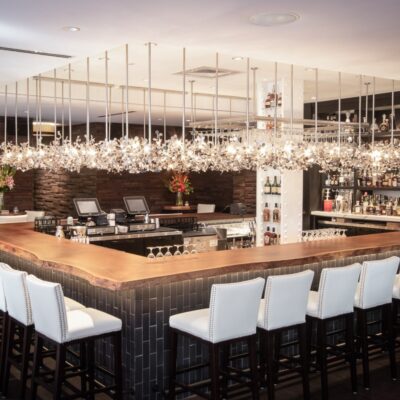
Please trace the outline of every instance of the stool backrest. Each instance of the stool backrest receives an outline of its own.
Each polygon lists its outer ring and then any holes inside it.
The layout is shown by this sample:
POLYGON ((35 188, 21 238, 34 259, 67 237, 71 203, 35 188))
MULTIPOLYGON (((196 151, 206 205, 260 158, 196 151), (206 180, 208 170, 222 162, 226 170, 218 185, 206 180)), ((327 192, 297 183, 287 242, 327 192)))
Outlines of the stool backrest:
POLYGON ((325 319, 340 315, 351 313, 354 311, 354 299, 361 270, 361 264, 356 263, 349 266, 334 268, 326 268, 322 270, 319 285, 319 291, 318 318, 325 319))
POLYGON ((359 304, 361 308, 365 309, 387 304, 392 302, 393 285, 394 285, 395 278, 399 265, 400 258, 395 256, 381 260, 367 261, 363 262, 361 272, 360 281, 359 304))
POLYGON ((26 282, 27 273, 23 271, 2 269, 0 273, 2 277, 5 296, 8 314, 14 319, 27 326, 32 325, 32 314, 30 300, 26 282))
POLYGON ((27 220, 28 222, 32 222, 35 221, 35 218, 40 218, 45 216, 45 211, 27 210, 26 209, 27 220))
POLYGON ((263 320, 265 325, 261 328, 268 330, 272 330, 295 325, 305 323, 306 310, 308 297, 314 274, 310 269, 302 272, 285 275, 269 276, 267 280, 265 295, 265 304, 263 320))
POLYGON ((4 291, 3 285, 3 281, 1 271, 4 270, 12 270, 12 268, 8 265, 4 263, 0 263, 0 311, 7 312, 7 304, 4 291))
POLYGON ((252 335, 256 333, 258 311, 261 298, 265 283, 264 278, 257 278, 255 279, 236 283, 222 284, 216 284, 212 285, 210 302, 210 342, 217 343, 226 340, 252 335))
POLYGON ((62 288, 60 284, 51 282, 44 281, 30 274, 27 278, 27 283, 32 305, 33 320, 35 324, 36 331, 59 343, 63 343, 65 339, 68 325, 67 324, 66 310, 62 288))

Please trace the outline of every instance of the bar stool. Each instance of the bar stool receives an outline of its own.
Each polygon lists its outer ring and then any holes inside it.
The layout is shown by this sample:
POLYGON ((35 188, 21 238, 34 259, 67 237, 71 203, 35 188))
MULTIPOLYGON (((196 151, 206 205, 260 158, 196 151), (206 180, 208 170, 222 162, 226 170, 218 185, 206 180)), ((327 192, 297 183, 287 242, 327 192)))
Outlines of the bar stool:
POLYGON ((393 322, 395 329, 395 337, 396 339, 398 335, 400 330, 400 322, 397 320, 399 319, 398 315, 400 311, 400 274, 398 274, 395 279, 395 283, 393 287, 393 295, 392 293, 393 301, 393 322))
POLYGON ((35 336, 35 346, 32 379, 32 399, 36 399, 38 384, 51 390, 55 400, 62 398, 62 386, 70 377, 80 375, 83 383, 80 392, 76 388, 74 398, 94 398, 95 393, 115 391, 115 399, 122 400, 122 351, 121 338, 122 320, 93 308, 87 308, 71 311, 67 310, 61 286, 57 283, 47 282, 30 275, 27 279, 27 284, 32 306, 32 313, 36 331, 35 336), (100 388, 95 388, 94 371, 94 343, 97 339, 110 337, 113 343, 114 351, 114 384, 100 388), (67 348, 73 344, 87 344, 88 356, 85 362, 86 369, 81 369, 78 373, 68 374, 65 363, 67 348), (41 374, 42 355, 44 342, 54 345, 56 349, 56 364, 52 388, 43 377, 47 372, 41 374), (86 385, 86 373, 89 379, 89 389, 86 385))
MULTIPOLYGON (((7 329, 5 333, 4 360, 2 375, 2 393, 7 397, 11 365, 13 365, 20 370, 19 398, 24 399, 25 397, 28 368, 28 364, 30 353, 30 347, 32 340, 33 328, 32 314, 29 295, 26 284, 27 274, 26 272, 15 270, 6 264, 0 264, 0 276, 2 280, 5 297, 5 303, 7 307, 6 321, 7 329), (22 345, 16 355, 13 354, 17 343, 16 336, 16 330, 17 326, 22 340, 22 345)), ((71 299, 65 298, 69 309, 80 309, 84 307, 81 304, 71 299)))
POLYGON ((177 386, 206 398, 220 399, 220 378, 221 374, 219 362, 220 350, 238 341, 246 341, 249 348, 250 370, 250 386, 252 390, 253 399, 258 399, 258 388, 256 350, 256 329, 258 309, 265 282, 264 278, 258 278, 251 280, 237 283, 221 284, 214 284, 211 289, 210 308, 192 311, 174 315, 170 317, 169 321, 171 337, 171 347, 169 389, 168 398, 174 400, 177 386), (197 389, 200 385, 188 385, 178 381, 177 375, 185 371, 178 371, 176 366, 177 358, 178 335, 183 335, 207 344, 209 351, 209 365, 211 384, 211 396, 207 397, 197 389))
POLYGON ((299 337, 300 355, 300 367, 295 369, 301 373, 303 385, 303 395, 305 399, 309 399, 308 358, 306 340, 306 313, 307 301, 313 278, 315 272, 307 270, 302 272, 287 275, 269 276, 266 283, 265 297, 260 304, 257 324, 260 334, 260 364, 261 382, 267 382, 268 400, 273 400, 275 397, 275 391, 274 384, 277 380, 279 373, 280 349, 281 335, 284 330, 291 329, 297 329, 299 337))
POLYGON ((358 345, 361 350, 361 355, 363 368, 364 388, 370 389, 369 358, 370 343, 374 345, 373 349, 387 346, 390 362, 392 380, 397 378, 396 368, 392 311, 392 301, 393 287, 399 264, 400 257, 391 257, 386 259, 373 261, 367 261, 362 264, 360 280, 357 289, 354 302, 357 319, 357 339, 358 345), (377 341, 378 337, 376 335, 368 334, 368 327, 367 314, 374 310, 381 310, 382 314, 382 336, 381 340, 377 341))
POLYGON ((328 386, 327 369, 328 353, 334 353, 336 362, 339 358, 344 358, 350 362, 351 381, 353 394, 357 392, 356 356, 354 346, 354 296, 356 291, 361 269, 361 264, 357 263, 346 267, 332 268, 322 269, 318 291, 310 291, 308 299, 307 314, 308 350, 310 350, 312 327, 314 321, 317 326, 317 363, 319 366, 321 374, 321 391, 323 400, 328 399, 328 386), (346 342, 344 350, 340 347, 336 345, 327 345, 327 322, 343 317, 345 320, 346 342))

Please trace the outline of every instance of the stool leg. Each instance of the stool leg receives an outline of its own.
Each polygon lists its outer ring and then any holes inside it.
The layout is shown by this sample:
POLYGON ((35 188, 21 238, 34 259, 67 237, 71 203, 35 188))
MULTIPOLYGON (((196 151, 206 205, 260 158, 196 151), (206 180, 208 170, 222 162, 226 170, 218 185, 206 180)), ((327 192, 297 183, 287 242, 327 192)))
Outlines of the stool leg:
POLYGON ((114 357, 114 365, 115 383, 116 387, 115 392, 115 400, 122 400, 122 388, 123 382, 122 359, 122 341, 121 330, 113 335, 114 357))
POLYGON ((281 336, 282 338, 281 332, 276 332, 274 335, 274 383, 277 384, 278 382, 279 362, 280 358, 281 344, 281 336))
POLYGON ((14 342, 15 328, 15 324, 13 320, 9 319, 7 333, 7 340, 5 348, 5 356, 3 376, 2 392, 5 397, 7 397, 8 391, 8 387, 10 375, 10 364, 9 359, 11 358, 13 349, 14 342))
POLYGON ((312 348, 312 343, 313 323, 313 319, 308 316, 306 316, 306 330, 307 340, 306 342, 308 359, 308 368, 310 368, 310 360, 312 348))
POLYGON ((317 323, 317 357, 321 375, 321 399, 326 400, 328 397, 328 390, 327 367, 327 363, 326 340, 326 324, 324 320, 318 318, 317 323))
POLYGON ((306 324, 299 325, 299 337, 300 359, 302 371, 303 395, 303 399, 307 400, 310 398, 309 375, 308 376, 309 368, 309 356, 307 342, 307 335, 306 324))
POLYGON ((266 370, 267 380, 266 378, 267 386, 268 400, 274 400, 275 396, 274 381, 274 365, 275 359, 274 355, 273 332, 265 331, 266 353, 266 370))
POLYGON ((219 372, 219 343, 210 343, 209 346, 210 368, 211 388, 211 399, 216 400, 220 398, 219 372))
POLYGON ((354 314, 348 314, 345 318, 346 340, 346 351, 350 364, 351 379, 351 383, 353 394, 357 394, 357 380, 356 361, 356 357, 354 343, 354 314))
POLYGON ((41 361, 41 357, 43 344, 43 340, 36 332, 35 337, 34 353, 33 364, 32 372, 31 385, 31 400, 35 400, 37 395, 37 391, 38 385, 36 378, 38 377, 40 371, 41 361))
POLYGON ((20 398, 23 399, 25 398, 27 380, 29 363, 30 349, 32 339, 33 329, 33 325, 29 326, 23 327, 23 338, 22 351, 21 370, 20 389, 19 387, 20 398))
POLYGON ((62 385, 64 378, 66 354, 66 349, 65 345, 61 344, 57 344, 56 349, 56 368, 55 373, 54 384, 53 399, 56 400, 61 398, 62 389, 62 385))
POLYGON ((259 336, 260 338, 260 368, 259 379, 261 387, 265 387, 266 383, 266 365, 267 351, 266 332, 263 330, 259 330, 260 334, 259 336))
POLYGON ((363 368, 363 380, 365 389, 369 390, 370 386, 369 362, 368 343, 367 319, 367 312, 362 309, 357 309, 357 316, 358 332, 360 343, 362 360, 363 368))
POLYGON ((387 326, 386 335, 388 346, 388 350, 390 362, 391 374, 392 379, 395 380, 397 379, 397 373, 395 353, 395 339, 393 327, 392 312, 392 305, 391 303, 384 306, 384 310, 383 314, 386 321, 386 328, 387 326))
POLYGON ((228 369, 229 365, 230 345, 229 343, 225 343, 222 347, 222 368, 225 372, 222 377, 222 397, 226 399, 227 397, 228 399, 228 393, 229 373, 228 369))
POLYGON ((258 400, 259 398, 259 381, 257 367, 257 358, 256 339, 256 335, 253 335, 248 339, 249 357, 250 370, 252 379, 251 385, 252 391, 252 396, 253 400, 258 400))
POLYGON ((0 351, 0 392, 2 392, 3 384, 3 376, 5 369, 5 364, 7 347, 8 339, 8 330, 9 320, 8 313, 3 313, 2 326, 2 339, 0 351))
POLYGON ((79 362, 81 373, 80 378, 81 382, 81 389, 82 395, 87 392, 87 357, 86 344, 83 340, 79 345, 80 349, 79 354, 80 359, 79 362))
POLYGON ((89 340, 87 343, 87 354, 88 370, 89 390, 87 394, 87 399, 89 400, 94 400, 95 380, 94 366, 95 361, 94 348, 94 340, 89 340))
POLYGON ((178 336, 176 331, 172 330, 171 329, 170 334, 171 350, 170 354, 169 365, 169 386, 168 399, 171 400, 175 399, 175 390, 176 372, 177 352, 178 340, 178 336))

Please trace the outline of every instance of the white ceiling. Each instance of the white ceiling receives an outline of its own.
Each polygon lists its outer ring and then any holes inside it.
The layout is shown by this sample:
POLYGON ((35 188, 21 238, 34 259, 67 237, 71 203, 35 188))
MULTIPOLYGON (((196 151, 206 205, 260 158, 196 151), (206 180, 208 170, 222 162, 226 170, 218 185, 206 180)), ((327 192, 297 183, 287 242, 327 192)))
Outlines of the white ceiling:
MULTIPOLYGON (((361 74, 400 79, 400 55, 396 41, 400 33, 400 28, 397 19, 400 12, 400 0, 383 0, 376 2, 361 0, 283 0, 277 1, 245 0, 206 0, 200 1, 168 0, 137 1, 129 0, 73 0, 65 1, 43 0, 8 0, 2 2, 0 17, 0 46, 72 55, 72 79, 86 80, 84 57, 91 56, 91 81, 104 82, 104 61, 99 54, 110 48, 109 82, 117 86, 113 93, 113 113, 121 110, 119 85, 124 85, 124 43, 130 43, 130 85, 147 86, 147 51, 144 43, 150 41, 159 43, 153 50, 152 85, 157 88, 182 90, 182 78, 175 73, 182 70, 182 46, 187 47, 187 68, 215 65, 215 51, 220 52, 220 67, 238 70, 240 74, 219 80, 220 93, 242 97, 246 95, 246 61, 233 61, 232 56, 251 56, 251 66, 258 66, 257 80, 269 80, 273 79, 273 63, 267 61, 280 61, 279 76, 288 76, 290 64, 347 72, 343 77, 342 97, 357 96, 359 91, 358 76, 349 74, 361 74), (249 24, 248 17, 259 12, 273 12, 290 11, 300 14, 300 20, 293 24, 276 27, 262 27, 249 24), (82 31, 74 33, 62 31, 63 26, 78 26, 82 31)), ((45 73, 57 67, 57 77, 67 78, 66 60, 62 59, 0 51, 0 83, 8 83, 41 73, 51 77, 53 72, 45 73)), ((319 95, 321 99, 337 98, 337 73, 320 71, 319 95)), ((84 88, 73 85, 73 121, 83 121, 85 117, 84 88)), ((295 79, 305 79, 304 98, 309 102, 314 93, 314 72, 302 67, 295 67, 295 79)), ((104 113, 104 90, 94 87, 91 91, 91 119, 102 120, 97 117, 104 113)), ((129 116, 132 121, 142 121, 143 92, 137 91, 130 95, 130 108, 138 112, 129 116)), ((51 118, 53 103, 53 85, 43 83, 43 112, 46 119, 51 118)), ((175 124, 180 120, 182 100, 180 96, 168 97, 168 113, 175 124)), ((214 93, 214 81, 197 79, 195 83, 195 92, 214 93)), ((210 117, 213 106, 210 98, 197 103, 199 117, 210 117)), ((162 117, 162 96, 155 94, 153 100, 153 117, 156 122, 162 117)), ((377 78, 376 92, 391 90, 391 81, 377 78)), ((27 109, 23 98, 24 84, 20 84, 19 116, 27 109)), ((221 100, 219 104, 222 116, 228 116, 229 103, 221 100)), ((244 112, 244 103, 233 101, 233 112, 244 112)), ((4 84, 0 89, 0 110, 4 105, 4 84)), ((9 101, 13 104, 12 83, 9 87, 9 101)))
MULTIPOLYGON (((362 73, 392 78, 400 78, 400 54, 398 49, 400 2, 396 0, 369 1, 361 0, 273 0, 204 0, 200 1, 176 0, 155 0, 149 1, 127 0, 70 0, 66 1, 42 0, 5 0, 1 2, 0 25, 0 45, 4 46, 58 53, 69 54, 79 57, 90 55, 129 42, 154 41, 171 45, 212 50, 228 54, 238 54, 266 60, 271 60, 355 73, 362 73), (256 12, 292 11, 300 14, 300 20, 293 24, 270 28, 251 25, 247 19, 256 12), (64 32, 61 28, 68 25, 79 26, 82 30, 77 33, 64 32)), ((62 60, 0 52, 0 81, 11 81, 41 72, 62 64, 62 60)))

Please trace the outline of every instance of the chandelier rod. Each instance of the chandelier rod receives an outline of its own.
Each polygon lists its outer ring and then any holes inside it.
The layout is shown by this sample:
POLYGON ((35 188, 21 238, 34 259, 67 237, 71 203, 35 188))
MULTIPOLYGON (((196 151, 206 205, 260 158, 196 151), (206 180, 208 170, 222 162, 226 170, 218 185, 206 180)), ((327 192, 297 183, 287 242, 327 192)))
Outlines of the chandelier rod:
POLYGON ((338 74, 339 98, 338 96, 338 144, 339 152, 340 154, 341 144, 341 109, 342 103, 341 105, 342 89, 342 76, 340 71, 338 74))
POLYGON ((109 52, 105 51, 105 99, 105 141, 108 141, 109 137, 108 126, 108 122, 109 112, 108 108, 109 104, 108 97, 109 93, 108 88, 108 53, 109 52))
POLYGON ((215 87, 215 115, 214 113, 215 121, 215 143, 219 145, 218 132, 218 123, 219 103, 219 54, 217 51, 215 60, 216 64, 215 87))
POLYGON ((41 74, 39 74, 38 85, 39 98, 38 99, 38 104, 39 124, 39 134, 38 132, 35 134, 39 135, 39 139, 38 142, 40 147, 42 144, 42 85, 41 74))
POLYGON ((121 137, 125 137, 125 117, 124 100, 124 88, 125 87, 121 86, 121 123, 121 137))
POLYGON ((253 72, 253 77, 252 75, 253 83, 252 81, 253 91, 253 101, 252 103, 253 115, 254 117, 257 113, 257 108, 256 110, 257 105, 256 92, 256 72, 258 69, 258 67, 252 67, 251 69, 253 72))
MULTIPOLYGON (((38 94, 39 80, 36 80, 35 83, 35 123, 37 128, 38 126, 38 115, 39 111, 38 100, 38 94)), ((36 131, 35 139, 36 145, 37 148, 39 143, 38 130, 36 130, 36 131)))
POLYGON ((371 122, 372 126, 372 147, 374 147, 375 141, 375 96, 376 84, 376 80, 374 76, 373 79, 373 85, 372 104, 372 118, 371 122))
POLYGON ((186 48, 183 48, 182 59, 183 70, 182 77, 183 88, 182 99, 182 138, 183 150, 185 147, 185 131, 186 125, 185 127, 186 121, 185 122, 186 114, 186 48))
POLYGON ((395 109, 394 111, 395 89, 395 82, 396 81, 392 80, 392 85, 391 104, 391 146, 393 146, 394 142, 394 115, 395 109))
POLYGON ((318 140, 318 111, 319 91, 319 72, 318 68, 315 68, 315 96, 314 125, 314 140, 316 144, 318 140))
POLYGON ((146 138, 146 89, 143 89, 143 137, 146 138))
POLYGON ((29 78, 27 78, 27 91, 26 95, 27 107, 27 138, 28 148, 30 145, 30 91, 29 82, 29 78))
POLYGON ((18 82, 16 82, 15 85, 15 144, 18 145, 18 82))
POLYGON ((68 105, 68 109, 69 129, 69 139, 70 145, 72 142, 72 125, 71 106, 72 97, 71 84, 71 65, 69 62, 68 67, 68 90, 69 94, 68 105))
POLYGON ((195 80, 190 80, 190 89, 191 107, 191 123, 195 122, 194 121, 194 101, 193 88, 195 80))
POLYGON ((148 46, 148 140, 151 145, 152 139, 152 44, 156 45, 155 43, 149 42, 145 44, 148 46))
POLYGON ((250 87, 250 59, 251 58, 247 57, 246 64, 246 140, 248 144, 249 142, 249 127, 250 123, 249 108, 250 87))
POLYGON ((290 107, 291 111, 290 118, 290 130, 292 136, 293 134, 293 130, 294 110, 294 71, 293 64, 291 64, 290 73, 290 83, 291 103, 290 107))
POLYGON ((65 96, 64 93, 64 81, 62 81, 61 84, 61 103, 62 101, 61 123, 62 141, 64 141, 65 135, 65 126, 64 128, 65 122, 65 107, 64 100, 65 96))
POLYGON ((5 101, 4 118, 4 142, 6 145, 7 141, 7 121, 8 103, 8 85, 5 85, 5 101))
POLYGON ((57 133, 57 75, 56 70, 55 68, 53 72, 54 82, 54 123, 54 140, 56 139, 57 133))
POLYGON ((86 143, 89 143, 90 139, 90 84, 89 86, 90 78, 90 61, 89 57, 87 57, 86 62, 86 112, 86 143))
POLYGON ((276 139, 277 133, 277 107, 278 103, 277 94, 277 78, 278 64, 276 61, 274 64, 274 106, 275 104, 274 111, 274 139, 276 139))
POLYGON ((166 98, 167 94, 164 90, 163 97, 163 122, 164 138, 164 142, 166 142, 166 130, 167 126, 166 121, 166 98))
POLYGON ((109 140, 111 140, 111 136, 112 124, 111 126, 112 120, 112 88, 113 88, 112 86, 108 86, 109 94, 109 104, 108 111, 109 109, 108 122, 108 134, 109 140))
POLYGON ((361 74, 360 73, 359 80, 360 89, 359 98, 359 109, 358 134, 358 146, 361 147, 361 137, 362 121, 361 123, 362 117, 362 98, 363 78, 361 74))
POLYGON ((128 139, 129 137, 129 48, 127 43, 125 46, 125 72, 126 76, 125 77, 126 83, 126 90, 125 94, 126 98, 125 103, 125 134, 128 139))
POLYGON ((370 82, 365 82, 366 89, 366 93, 365 108, 366 108, 365 113, 365 121, 368 125, 368 109, 369 93, 369 88, 370 82))

